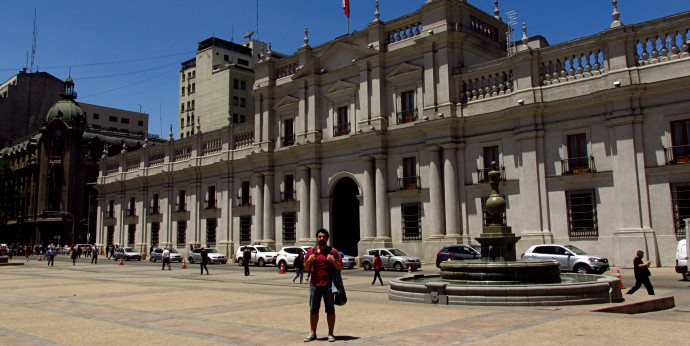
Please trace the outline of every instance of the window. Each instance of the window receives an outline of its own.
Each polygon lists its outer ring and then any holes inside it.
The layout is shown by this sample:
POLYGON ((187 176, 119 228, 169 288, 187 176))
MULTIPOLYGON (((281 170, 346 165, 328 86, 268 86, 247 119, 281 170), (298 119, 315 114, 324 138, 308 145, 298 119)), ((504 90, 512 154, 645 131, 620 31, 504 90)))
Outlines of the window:
POLYGON ((210 186, 208 187, 206 205, 206 209, 214 209, 217 207, 216 200, 216 193, 215 186, 210 186))
POLYGON ((109 116, 109 121, 112 122, 117 122, 118 120, 119 119, 115 116, 109 116))
POLYGON ((216 244, 217 219, 215 218, 210 218, 206 220, 206 236, 207 244, 210 246, 215 246, 216 244))
POLYGON ((493 146, 489 146, 483 147, 483 168, 478 169, 478 183, 489 182, 488 173, 491 169, 492 162, 496 162, 497 166, 497 169, 501 172, 501 176, 500 180, 505 180, 504 173, 505 175, 505 168, 500 164, 499 157, 499 148, 497 144, 493 146))
POLYGON ((160 223, 158 222, 155 222, 151 223, 151 246, 152 246, 156 247, 159 243, 160 223))
POLYGON ((291 119, 285 119, 284 122, 284 132, 282 144, 283 146, 287 146, 294 145, 295 140, 294 131, 294 119, 290 118, 291 119))
POLYGON ((348 121, 348 107, 337 107, 337 113, 336 124, 334 127, 334 137, 339 136, 346 135, 350 133, 350 125, 348 121))
POLYGON ((407 157, 403 159, 402 176, 399 180, 399 186, 400 190, 414 190, 420 188, 420 180, 417 174, 416 169, 416 157, 407 157))
POLYGON ((136 206, 136 201, 135 197, 131 197, 129 202, 128 215, 129 216, 134 216, 136 215, 135 204, 136 206))
POLYGON ((246 90, 247 86, 247 85, 246 81, 240 81, 240 90, 246 90))
POLYGON ((296 212, 285 212, 282 214, 283 226, 283 244, 294 244, 296 240, 296 212))
POLYGON ((247 245, 251 243, 251 216, 247 215, 242 215, 244 216, 240 216, 240 245, 247 245))
POLYGON ((154 194, 152 199, 151 202, 149 213, 149 214, 153 215, 160 214, 159 205, 159 196, 158 194, 154 194))
POLYGON ((690 118, 685 120, 675 121, 671 122, 671 133, 672 145, 671 149, 672 157, 668 158, 669 155, 667 153, 667 161, 672 164, 690 163, 690 118))
POLYGON ((413 122, 418 119, 417 111, 414 104, 414 91, 406 91, 401 93, 401 111, 397 115, 398 124, 413 122))
POLYGON ((247 206, 251 205, 250 190, 250 182, 248 181, 242 181, 241 185, 240 196, 237 197, 240 199, 240 206, 247 206))
POLYGON ((99 113, 94 113, 93 115, 93 119, 97 120, 98 118, 99 120, 99 113))
POLYGON ((567 159, 562 162, 562 175, 571 174, 580 174, 594 171, 593 167, 590 168, 590 160, 593 166, 593 159, 588 157, 587 148, 587 141, 585 133, 579 133, 581 134, 567 135, 567 159))
POLYGON ((128 227, 128 240, 127 244, 130 246, 134 246, 136 243, 135 234, 136 236, 136 224, 129 224, 128 227))
MULTIPOLYGON (((481 199, 482 217, 482 224, 485 228, 486 227, 490 226, 492 223, 492 215, 487 212, 485 206, 488 199, 488 197, 482 197, 481 199)), ((500 219, 500 225, 507 225, 507 220, 506 213, 504 212, 500 219)), ((506 207, 507 205, 507 199, 506 201, 506 207)))
POLYGON ((233 88, 235 89, 239 89, 240 87, 240 81, 238 79, 234 79, 233 82, 233 88))
POLYGON ((249 61, 244 59, 239 58, 238 57, 237 62, 239 65, 249 66, 249 61))
POLYGON ((233 123, 238 124, 245 123, 246 121, 246 116, 242 114, 233 113, 233 123))
POLYGON ((585 189, 581 190, 576 190, 566 191, 567 216, 568 224, 568 231, 570 239, 594 239, 598 238, 598 232, 595 193, 593 189, 585 189))
POLYGON ((178 212, 185 211, 186 211, 186 195, 185 190, 179 190, 178 194, 177 209, 178 212))
POLYGON ((240 98, 240 107, 244 107, 242 108, 246 107, 246 99, 244 98, 240 98))
POLYGON ((187 221, 185 220, 180 220, 178 221, 177 222, 177 246, 180 247, 185 247, 186 245, 186 239, 187 221))
POLYGON ((282 201, 294 201, 295 199, 294 182, 294 176, 292 175, 285 175, 284 178, 284 189, 282 197, 282 201))
POLYGON ((107 233, 107 244, 113 245, 115 243, 114 240, 114 236, 115 230, 114 225, 110 225, 106 227, 107 233))
POLYGON ((183 103, 181 103, 180 110, 180 112, 184 112, 185 108, 185 104, 183 103))
POLYGON ((229 62, 230 60, 230 59, 229 55, 225 54, 224 57, 224 61, 229 62))
POLYGON ((107 218, 114 218, 114 210, 115 202, 114 200, 110 200, 109 203, 108 208, 106 212, 107 214, 107 218))
POLYGON ((235 106, 239 106, 239 97, 235 96, 233 96, 233 105, 235 106))
POLYGON ((421 223, 421 203, 402 203, 401 206, 402 226, 403 230, 403 241, 422 240, 421 223))
POLYGON ((183 87, 185 86, 181 87, 181 96, 185 96, 185 87, 183 87))
POLYGON ((676 237, 679 240, 685 238, 685 229, 684 218, 690 218, 690 182, 683 182, 681 183, 672 183, 671 186, 672 201, 674 221, 674 226, 676 237))
POLYGON ((140 126, 144 126, 144 122, 142 121, 138 121, 137 125, 138 123, 138 126, 142 127, 140 126))

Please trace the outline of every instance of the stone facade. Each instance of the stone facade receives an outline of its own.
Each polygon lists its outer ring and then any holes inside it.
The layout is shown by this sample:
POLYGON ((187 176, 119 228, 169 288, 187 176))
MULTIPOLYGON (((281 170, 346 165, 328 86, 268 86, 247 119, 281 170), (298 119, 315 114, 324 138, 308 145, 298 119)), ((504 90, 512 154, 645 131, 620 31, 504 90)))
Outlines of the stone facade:
POLYGON ((367 28, 313 48, 306 42, 293 56, 273 57, 269 51, 255 67, 253 123, 233 124, 158 146, 101 160, 99 180, 98 242, 134 245, 142 249, 170 244, 181 248, 193 243, 212 245, 231 256, 242 243, 266 243, 279 247, 290 244, 314 244, 316 228, 329 228, 334 246, 354 255, 374 246, 394 246, 431 263, 442 244, 475 243, 485 221, 482 202, 489 192, 486 173, 491 161, 496 161, 502 172, 501 192, 507 201, 506 222, 520 239, 517 253, 535 243, 569 243, 609 258, 612 265, 629 265, 636 249, 644 249, 656 266, 671 266, 679 226, 675 220, 689 215, 690 170, 688 144, 690 73, 690 12, 634 25, 614 25, 598 34, 551 46, 542 38, 525 38, 507 55, 504 23, 465 2, 435 0, 422 5, 419 10, 389 22, 375 20, 367 28))

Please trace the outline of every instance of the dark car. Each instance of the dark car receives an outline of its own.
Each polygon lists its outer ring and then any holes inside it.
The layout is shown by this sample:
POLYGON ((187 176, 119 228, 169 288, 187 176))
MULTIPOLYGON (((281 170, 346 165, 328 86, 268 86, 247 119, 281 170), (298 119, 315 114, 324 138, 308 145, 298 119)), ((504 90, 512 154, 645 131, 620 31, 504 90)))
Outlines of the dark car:
POLYGON ((436 258, 436 266, 439 267, 441 262, 446 261, 452 256, 453 256, 455 260, 479 259, 481 256, 479 252, 469 245, 463 244, 455 244, 453 245, 446 245, 437 253, 436 258))

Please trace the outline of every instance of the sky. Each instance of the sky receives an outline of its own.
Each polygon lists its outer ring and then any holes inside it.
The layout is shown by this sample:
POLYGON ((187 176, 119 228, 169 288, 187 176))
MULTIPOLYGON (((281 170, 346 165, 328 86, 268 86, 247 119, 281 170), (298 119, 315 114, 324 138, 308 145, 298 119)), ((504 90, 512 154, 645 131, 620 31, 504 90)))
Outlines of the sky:
MULTIPOLYGON (((309 28, 310 45, 315 46, 347 33, 347 26, 341 0, 196 0, 2 0, 0 4, 0 21, 4 28, 0 46, 0 83, 10 78, 23 68, 30 67, 35 12, 36 16, 36 48, 33 61, 33 71, 47 72, 61 79, 71 74, 79 97, 77 101, 133 111, 149 113, 149 132, 167 139, 170 123, 176 139, 180 63, 194 57, 198 42, 213 36, 242 44, 244 34, 258 29, 258 40, 272 43, 272 50, 291 55, 303 44, 305 26, 309 28)), ((506 11, 517 12, 516 39, 521 39, 521 23, 526 21, 528 36, 543 35, 551 45, 598 33, 610 27, 613 8, 610 0, 499 0, 502 19, 507 22, 506 11)), ((634 24, 690 10, 690 0, 619 0, 618 6, 623 24, 634 24)), ((389 21, 419 9, 427 0, 380 0, 380 20, 389 21)), ((374 18, 374 0, 350 0, 351 11, 350 30, 363 30, 374 18)), ((494 0, 466 0, 471 4, 493 15, 494 0)))

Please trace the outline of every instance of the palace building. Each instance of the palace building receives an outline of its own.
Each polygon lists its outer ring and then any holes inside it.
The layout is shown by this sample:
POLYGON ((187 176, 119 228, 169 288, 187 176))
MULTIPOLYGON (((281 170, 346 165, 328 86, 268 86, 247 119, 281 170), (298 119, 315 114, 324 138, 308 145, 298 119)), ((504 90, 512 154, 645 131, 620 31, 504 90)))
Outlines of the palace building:
POLYGON ((210 245, 231 256, 242 244, 259 243, 273 245, 314 244, 316 229, 329 228, 334 247, 354 256, 371 247, 392 246, 430 262, 444 243, 475 243, 487 221, 483 206, 489 191, 487 171, 493 161, 501 172, 500 192, 508 202, 504 220, 520 238, 517 253, 536 243, 569 243, 609 258, 612 265, 626 265, 637 249, 644 249, 656 266, 672 266, 676 241, 684 235, 684 219, 690 216, 690 11, 630 26, 621 23, 615 7, 611 26, 594 35, 550 46, 543 36, 529 36, 523 24, 521 41, 506 42, 507 26, 497 13, 487 14, 465 1, 429 0, 415 12, 387 22, 380 21, 378 9, 368 27, 313 47, 305 30, 304 44, 293 55, 274 55, 269 47, 253 67, 252 112, 241 123, 228 116, 223 126, 207 131, 193 121, 194 133, 156 146, 103 158, 100 162, 97 239, 100 244, 124 244, 142 249, 160 246, 186 247, 190 244, 210 245))

